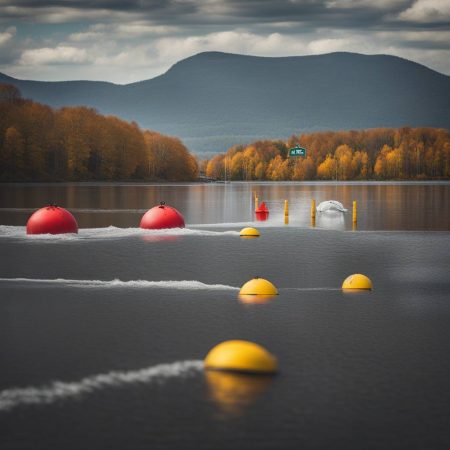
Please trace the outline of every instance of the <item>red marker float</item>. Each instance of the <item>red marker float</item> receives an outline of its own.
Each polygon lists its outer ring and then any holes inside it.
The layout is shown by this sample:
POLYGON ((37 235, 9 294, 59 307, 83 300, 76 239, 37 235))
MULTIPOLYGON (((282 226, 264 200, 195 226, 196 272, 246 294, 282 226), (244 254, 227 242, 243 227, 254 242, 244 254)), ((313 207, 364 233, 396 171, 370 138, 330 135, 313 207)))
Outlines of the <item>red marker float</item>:
POLYGON ((174 208, 170 206, 165 205, 165 202, 160 202, 160 206, 155 206, 145 213, 140 222, 140 227, 146 229, 154 229, 177 228, 185 228, 185 222, 183 217, 179 211, 174 208))
POLYGON ((269 215, 269 211, 264 201, 259 206, 255 211, 256 219, 259 221, 263 221, 267 220, 269 215))
POLYGON ((78 226, 76 220, 72 214, 64 208, 54 205, 49 205, 38 210, 32 214, 27 223, 27 234, 53 234, 74 233, 78 233, 78 226))

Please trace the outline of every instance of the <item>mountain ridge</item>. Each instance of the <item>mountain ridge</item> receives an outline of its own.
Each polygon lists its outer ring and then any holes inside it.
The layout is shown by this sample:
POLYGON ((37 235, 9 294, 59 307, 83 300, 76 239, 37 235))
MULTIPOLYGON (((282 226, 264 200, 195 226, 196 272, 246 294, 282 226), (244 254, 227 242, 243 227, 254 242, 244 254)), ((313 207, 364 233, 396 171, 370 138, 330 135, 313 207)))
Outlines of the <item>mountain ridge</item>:
POLYGON ((99 81, 73 81, 53 82, 21 80, 0 74, 0 80, 16 85, 26 97, 56 107, 82 105, 96 108, 103 114, 112 114, 136 122, 142 127, 178 136, 195 152, 219 152, 234 144, 262 138, 287 138, 290 134, 310 131, 411 126, 450 128, 450 77, 413 61, 390 55, 368 55, 346 52, 338 52, 319 55, 280 57, 260 57, 218 52, 203 52, 176 62, 163 74, 153 78, 123 85, 99 81))

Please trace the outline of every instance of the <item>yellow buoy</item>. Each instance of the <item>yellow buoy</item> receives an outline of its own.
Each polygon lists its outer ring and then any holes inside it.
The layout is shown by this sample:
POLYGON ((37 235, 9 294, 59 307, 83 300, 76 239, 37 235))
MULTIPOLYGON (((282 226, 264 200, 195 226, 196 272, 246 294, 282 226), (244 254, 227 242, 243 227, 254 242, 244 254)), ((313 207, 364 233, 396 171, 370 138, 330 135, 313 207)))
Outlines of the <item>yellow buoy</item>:
POLYGON ((370 279, 366 276, 362 274, 355 274, 348 276, 344 281, 342 285, 342 289, 350 289, 371 290, 372 288, 372 283, 370 279))
POLYGON ((255 228, 249 227, 245 227, 247 228, 243 228, 240 232, 240 236, 243 237, 259 237, 260 235, 259 231, 255 228))
POLYGON ((231 340, 220 343, 210 350, 204 361, 205 369, 209 369, 255 373, 275 373, 278 367, 277 360, 274 356, 261 346, 251 342, 243 340, 231 340))
POLYGON ((241 288, 239 294, 242 295, 263 295, 267 296, 278 295, 278 292, 275 286, 269 281, 263 278, 255 277, 255 278, 245 283, 241 288))

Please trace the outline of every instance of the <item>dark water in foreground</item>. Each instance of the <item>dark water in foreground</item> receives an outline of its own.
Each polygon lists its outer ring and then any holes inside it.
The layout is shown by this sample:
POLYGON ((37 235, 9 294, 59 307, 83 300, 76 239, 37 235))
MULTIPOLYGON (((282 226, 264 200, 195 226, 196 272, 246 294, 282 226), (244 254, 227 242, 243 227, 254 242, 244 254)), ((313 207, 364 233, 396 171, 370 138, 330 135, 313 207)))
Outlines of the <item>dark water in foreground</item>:
POLYGON ((368 185, 284 184, 256 185, 236 184, 179 186, 97 185, 0 186, 0 449, 298 449, 445 449, 450 447, 450 268, 450 184, 426 184, 368 185), (227 339, 247 339, 263 345, 279 358, 280 373, 276 376, 259 378, 221 373, 203 373, 201 361, 212 346, 227 339), (23 226, 30 213, 49 199, 73 210, 81 228, 78 237, 26 237, 23 226), (183 231, 143 232, 136 227, 143 212, 162 198, 184 212, 188 228, 183 231), (334 198, 350 209, 353 198, 359 201, 358 231, 351 231, 351 215, 318 217, 315 228, 310 228, 309 203, 312 196, 318 201, 334 198), (278 287, 281 295, 266 304, 246 304, 238 299, 238 287, 256 275, 269 279, 278 287), (241 240, 237 232, 251 221, 251 190, 256 190, 261 200, 269 200, 270 220, 260 225, 261 238, 241 240), (339 288, 348 275, 359 272, 370 276, 375 287, 372 292, 345 294, 339 288), (291 213, 289 226, 282 225, 282 202, 288 197, 291 213))

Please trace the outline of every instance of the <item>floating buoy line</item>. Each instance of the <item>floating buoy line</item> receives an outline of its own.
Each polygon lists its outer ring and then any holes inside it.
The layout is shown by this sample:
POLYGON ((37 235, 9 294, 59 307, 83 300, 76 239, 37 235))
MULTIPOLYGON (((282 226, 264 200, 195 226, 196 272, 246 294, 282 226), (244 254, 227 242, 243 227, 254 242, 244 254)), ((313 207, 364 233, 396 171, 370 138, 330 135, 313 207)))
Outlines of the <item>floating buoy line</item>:
MULTIPOLYGON (((137 381, 150 381, 164 374, 171 376, 191 372, 199 369, 242 373, 250 375, 272 375, 278 372, 278 359, 261 345, 249 341, 236 339, 222 342, 212 348, 202 361, 189 361, 174 363, 170 365, 161 365, 133 372, 112 372, 83 379, 77 383, 54 382, 50 385, 39 388, 15 388, 0 392, 0 410, 8 410, 23 404, 47 404, 59 399, 89 392, 96 389, 137 381)), ((2 278, 0 282, 5 281, 13 282, 60 283, 81 287, 147 287, 185 289, 193 289, 238 290, 234 287, 225 285, 209 285, 196 281, 178 281, 159 282, 140 280, 135 281, 67 280, 60 279, 50 280, 32 280, 23 278, 7 279, 2 278)), ((78 225, 76 219, 69 211, 59 206, 51 204, 35 211, 27 221, 26 232, 30 235, 78 234, 78 225)), ((183 215, 176 209, 162 202, 147 211, 141 218, 140 228, 146 230, 185 229, 185 221, 183 215)), ((245 303, 266 303, 279 295, 278 289, 268 280, 257 276, 242 285, 238 297, 245 303)), ((372 291, 372 281, 365 275, 357 273, 349 276, 342 282, 342 292, 372 291)), ((347 211, 341 203, 333 200, 320 203, 316 208, 315 200, 311 201, 311 226, 315 226, 316 212, 323 213, 328 211, 343 212, 347 211)), ((257 221, 266 221, 269 216, 269 209, 264 201, 260 203, 255 193, 255 215, 257 221)), ((261 236, 259 230, 253 227, 245 227, 238 233, 241 238, 255 238, 261 236)), ((288 200, 284 201, 284 223, 289 224, 289 209, 288 200)), ((357 221, 357 204, 354 200, 352 222, 355 230, 357 221)), ((308 290, 317 290, 322 288, 304 288, 308 290)))

